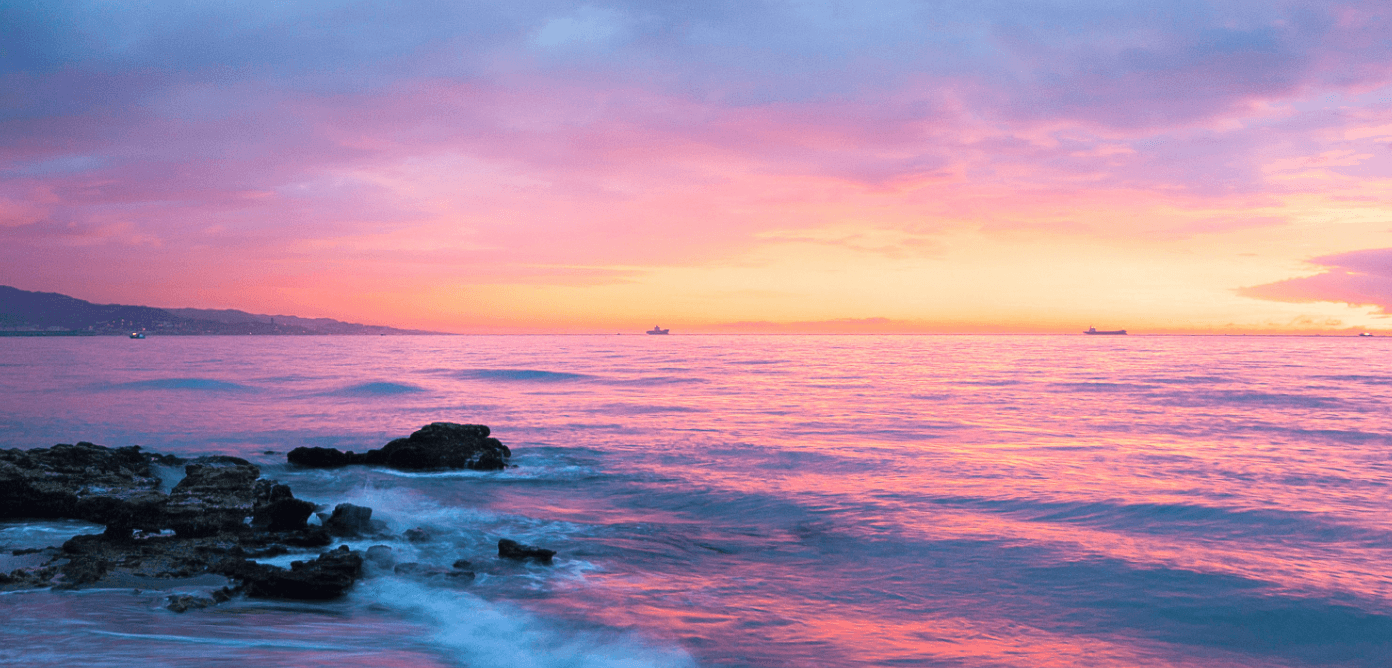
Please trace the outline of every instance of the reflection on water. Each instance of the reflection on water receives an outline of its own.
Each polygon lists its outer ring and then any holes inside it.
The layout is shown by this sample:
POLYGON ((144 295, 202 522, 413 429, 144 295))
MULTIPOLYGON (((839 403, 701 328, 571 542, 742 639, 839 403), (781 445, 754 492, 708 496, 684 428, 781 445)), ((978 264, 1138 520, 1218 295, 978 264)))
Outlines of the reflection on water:
POLYGON ((470 558, 481 577, 466 590, 388 577, 367 582, 344 602, 296 607, 242 601, 179 617, 158 609, 159 596, 91 592, 0 595, 8 627, 0 636, 11 653, 70 663, 125 659, 266 662, 270 665, 597 665, 1292 666, 1381 666, 1392 653, 1392 430, 1388 425, 1392 373, 1386 341, 1329 338, 855 337, 156 337, 135 346, 117 338, 0 340, 0 446, 29 447, 84 440, 173 452, 241 452, 312 500, 364 502, 399 532, 419 525, 438 537, 432 544, 386 541, 403 558, 443 564, 470 558), (283 452, 304 444, 366 450, 436 419, 486 423, 513 449, 518 468, 496 473, 409 474, 363 469, 300 472, 283 466, 283 452), (490 550, 503 535, 560 551, 552 569, 499 563, 490 550), (180 636, 230 639, 235 629, 266 629, 263 645, 169 640, 180 636))

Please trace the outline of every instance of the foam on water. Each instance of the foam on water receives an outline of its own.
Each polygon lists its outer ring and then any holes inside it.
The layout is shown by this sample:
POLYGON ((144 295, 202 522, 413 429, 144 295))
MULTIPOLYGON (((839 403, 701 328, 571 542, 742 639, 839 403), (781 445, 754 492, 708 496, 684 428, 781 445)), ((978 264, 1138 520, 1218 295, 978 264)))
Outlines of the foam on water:
POLYGON ((396 579, 382 579, 367 582, 354 594, 402 614, 430 628, 432 640, 450 660, 461 666, 494 666, 501 668, 680 668, 697 665, 687 653, 677 648, 655 646, 634 635, 609 632, 564 630, 514 606, 487 602, 469 593, 429 587, 396 579))

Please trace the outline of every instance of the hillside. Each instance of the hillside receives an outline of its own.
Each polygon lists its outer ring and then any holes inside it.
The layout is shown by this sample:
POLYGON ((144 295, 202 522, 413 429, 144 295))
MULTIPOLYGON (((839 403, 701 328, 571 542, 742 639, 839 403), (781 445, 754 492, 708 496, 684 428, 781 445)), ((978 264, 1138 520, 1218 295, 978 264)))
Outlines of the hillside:
POLYGON ((110 304, 102 305, 60 294, 28 291, 0 285, 0 335, 124 334, 137 331, 159 334, 184 335, 412 335, 436 333, 344 322, 326 318, 304 318, 292 316, 254 314, 236 310, 176 309, 110 304))

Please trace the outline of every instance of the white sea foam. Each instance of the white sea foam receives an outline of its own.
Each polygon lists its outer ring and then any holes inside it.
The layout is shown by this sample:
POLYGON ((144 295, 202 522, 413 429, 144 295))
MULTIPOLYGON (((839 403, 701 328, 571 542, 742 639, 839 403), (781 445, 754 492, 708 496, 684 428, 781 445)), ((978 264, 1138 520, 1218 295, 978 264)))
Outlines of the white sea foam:
POLYGON ((683 651, 674 647, 660 647, 631 634, 568 631, 516 607, 486 601, 469 593, 428 587, 395 579, 384 579, 365 583, 354 594, 404 615, 432 630, 431 640, 451 660, 461 666, 491 666, 501 668, 631 668, 695 666, 695 662, 683 651))

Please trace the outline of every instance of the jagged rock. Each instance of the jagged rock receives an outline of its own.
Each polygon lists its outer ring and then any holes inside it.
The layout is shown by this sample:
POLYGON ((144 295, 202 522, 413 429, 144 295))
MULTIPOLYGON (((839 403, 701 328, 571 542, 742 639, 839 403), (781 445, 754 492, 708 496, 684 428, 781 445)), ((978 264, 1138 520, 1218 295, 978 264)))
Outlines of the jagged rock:
POLYGON ((314 560, 292 562, 290 569, 260 564, 246 559, 231 561, 221 566, 221 571, 228 576, 242 581, 245 593, 251 597, 314 600, 332 599, 341 596, 361 575, 363 560, 361 556, 349 550, 347 546, 341 546, 336 550, 324 553, 314 560))
POLYGON ((156 490, 138 490, 81 496, 76 503, 76 514, 87 521, 106 525, 106 536, 115 539, 129 538, 134 530, 156 531, 168 525, 167 508, 168 496, 156 490))
POLYGON ((307 501, 295 498, 289 486, 266 480, 258 480, 256 486, 256 500, 253 513, 253 525, 266 527, 270 531, 297 531, 305 528, 308 519, 315 509, 315 504, 307 501))
POLYGON ((549 564, 556 553, 555 551, 523 544, 513 540, 504 538, 498 541, 498 557, 522 561, 529 560, 549 564))
POLYGON ((74 589, 82 585, 94 583, 101 579, 110 568, 111 562, 101 558, 92 558, 88 559, 71 559, 59 569, 63 580, 54 588, 59 589, 74 589))
MULTIPOLYGON (((316 505, 295 497, 288 486, 259 478, 261 470, 240 457, 212 456, 189 460, 140 452, 138 447, 112 449, 84 443, 27 451, 0 451, 0 518, 74 518, 107 525, 104 534, 74 536, 58 550, 21 550, 26 553, 49 552, 33 564, 0 576, 0 590, 46 586, 75 588, 104 582, 108 577, 183 578, 216 573, 238 578, 251 596, 316 599, 337 597, 361 575, 362 558, 345 547, 286 569, 257 564, 248 558, 283 554, 294 548, 327 546, 332 540, 328 528, 305 524, 316 505), (160 481, 150 464, 185 464, 185 475, 167 496, 159 491, 160 481)), ((385 524, 371 519, 371 509, 343 504, 331 524, 355 533, 371 531, 385 524)), ((233 592, 224 588, 207 597, 177 596, 170 599, 170 610, 190 610, 226 600, 233 592)))
POLYGON ((133 520, 144 517, 143 512, 152 498, 144 493, 158 493, 160 481, 150 468, 151 460, 159 457, 145 453, 137 446, 112 449, 86 442, 80 442, 74 445, 64 444, 24 451, 16 449, 0 451, 0 518, 62 518, 79 519, 106 524, 110 518, 121 516, 127 502, 134 504, 130 509, 133 520))
POLYGON ((316 468, 334 468, 352 464, 378 465, 404 470, 470 469, 477 470, 493 470, 506 468, 511 453, 509 448, 491 436, 488 426, 438 422, 427 425, 406 438, 395 439, 380 449, 371 450, 361 455, 329 448, 296 448, 287 455, 288 461, 297 465, 316 468))
POLYGON ((403 533, 403 537, 409 542, 414 543, 426 543, 432 541, 433 537, 430 533, 423 529, 418 527, 418 528, 409 529, 403 533))
POLYGON ((373 526, 371 518, 372 508, 345 503, 341 503, 336 506, 331 516, 324 522, 324 526, 332 535, 350 537, 365 535, 373 531, 373 526))
POLYGON ((217 456, 196 460, 185 467, 186 476, 171 491, 166 508, 166 522, 179 536, 190 537, 208 536, 227 531, 233 532, 246 530, 245 518, 253 516, 256 503, 256 482, 260 475, 260 469, 244 460, 233 457, 217 456))
POLYGON ((472 563, 468 560, 463 559, 459 559, 452 564, 452 568, 456 570, 470 570, 472 567, 472 563))

